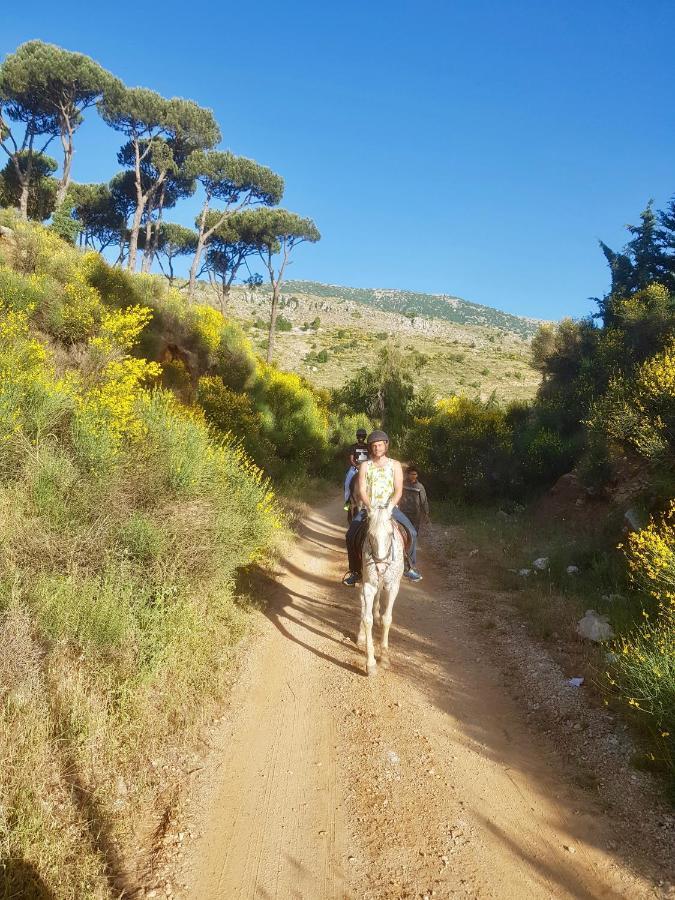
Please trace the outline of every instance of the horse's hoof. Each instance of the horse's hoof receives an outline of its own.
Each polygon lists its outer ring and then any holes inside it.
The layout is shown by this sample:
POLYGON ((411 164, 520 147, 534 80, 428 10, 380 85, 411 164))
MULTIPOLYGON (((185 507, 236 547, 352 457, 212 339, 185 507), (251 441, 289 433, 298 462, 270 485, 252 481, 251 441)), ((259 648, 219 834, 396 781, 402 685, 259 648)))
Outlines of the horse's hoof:
POLYGON ((390 658, 388 652, 382 652, 380 658, 379 662, 380 666, 384 669, 390 669, 390 658))
POLYGON ((376 675, 377 671, 377 666, 376 662, 371 664, 367 664, 366 669, 367 674, 368 676, 372 676, 376 675))

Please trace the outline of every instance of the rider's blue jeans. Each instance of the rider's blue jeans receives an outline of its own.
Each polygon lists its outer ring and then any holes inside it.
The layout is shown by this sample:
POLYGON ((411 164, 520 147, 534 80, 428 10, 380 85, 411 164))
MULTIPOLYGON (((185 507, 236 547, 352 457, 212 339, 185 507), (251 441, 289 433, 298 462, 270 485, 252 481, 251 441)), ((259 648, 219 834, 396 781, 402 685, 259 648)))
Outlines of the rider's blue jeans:
MULTIPOLYGON (((366 511, 362 508, 352 520, 346 535, 346 539, 349 562, 349 568, 351 572, 358 572, 358 556, 356 544, 356 538, 359 528, 365 517, 366 511)), ((408 556, 411 567, 414 568, 416 564, 416 552, 417 532, 415 528, 408 518, 395 506, 392 512, 393 518, 405 527, 411 535, 411 544, 408 556)))

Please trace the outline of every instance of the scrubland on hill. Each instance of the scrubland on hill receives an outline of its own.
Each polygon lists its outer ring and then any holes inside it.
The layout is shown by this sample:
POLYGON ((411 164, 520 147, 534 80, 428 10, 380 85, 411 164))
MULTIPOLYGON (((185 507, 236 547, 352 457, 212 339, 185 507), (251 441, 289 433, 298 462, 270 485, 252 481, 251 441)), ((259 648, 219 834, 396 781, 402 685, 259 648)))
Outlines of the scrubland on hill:
MULTIPOLYGON (((298 282, 285 285, 282 293, 275 345, 277 362, 284 369, 296 372, 320 388, 338 389, 362 368, 373 368, 382 349, 394 345, 416 361, 417 385, 429 384, 439 397, 460 393, 486 400, 493 395, 499 402, 533 398, 541 376, 531 365, 530 332, 521 333, 510 321, 503 327, 487 323, 453 322, 440 317, 439 303, 426 307, 423 315, 408 315, 369 304, 359 303, 340 295, 340 289, 326 286, 326 294, 311 293, 322 286, 311 283, 298 282)), ((254 291, 241 287, 232 287, 225 308, 248 333, 258 353, 266 352, 269 300, 264 290, 254 291)), ((200 295, 203 300, 221 308, 221 298, 216 288, 203 284, 200 295)))

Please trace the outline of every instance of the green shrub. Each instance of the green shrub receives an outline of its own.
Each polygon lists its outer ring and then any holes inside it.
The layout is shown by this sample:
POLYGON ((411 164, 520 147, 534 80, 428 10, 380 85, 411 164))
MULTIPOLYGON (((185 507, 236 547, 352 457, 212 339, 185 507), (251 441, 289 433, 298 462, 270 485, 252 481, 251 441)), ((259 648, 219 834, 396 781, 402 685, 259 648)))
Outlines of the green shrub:
POLYGON ((473 499, 484 499, 498 494, 506 489, 512 478, 512 435, 503 409, 493 402, 484 403, 462 397, 454 397, 439 402, 433 417, 418 420, 406 434, 402 446, 403 455, 416 460, 417 465, 422 469, 439 496, 473 499))
POLYGON ((303 467, 320 468, 324 461, 327 442, 327 416, 314 391, 295 374, 282 372, 264 364, 260 364, 258 379, 252 389, 255 407, 261 417, 265 435, 276 444, 278 457, 291 467, 303 467))
POLYGON ((200 379, 197 397, 198 402, 204 411, 207 421, 221 431, 229 434, 236 440, 240 441, 245 450, 257 464, 270 475, 277 474, 275 443, 266 433, 262 416, 255 408, 251 396, 243 393, 236 393, 222 383, 222 379, 214 377, 205 377, 200 379))
POLYGON ((279 315, 276 321, 276 327, 277 331, 282 332, 289 332, 292 330, 293 326, 292 322, 288 319, 283 316, 279 315))
POLYGON ((134 510, 126 521, 120 524, 117 535, 118 544, 122 552, 135 561, 147 565, 158 559, 166 549, 167 535, 158 522, 153 522, 147 514, 138 510, 134 510))

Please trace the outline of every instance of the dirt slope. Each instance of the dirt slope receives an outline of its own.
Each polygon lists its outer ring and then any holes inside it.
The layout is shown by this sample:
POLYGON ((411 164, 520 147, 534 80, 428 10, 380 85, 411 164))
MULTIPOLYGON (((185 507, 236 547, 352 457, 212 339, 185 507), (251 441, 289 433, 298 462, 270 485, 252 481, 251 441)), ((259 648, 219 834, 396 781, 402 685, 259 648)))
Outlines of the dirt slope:
POLYGON ((363 673, 363 658, 353 641, 358 622, 358 593, 335 583, 345 568, 342 511, 334 503, 310 514, 277 579, 260 587, 268 604, 258 639, 252 642, 208 766, 201 777, 202 834, 190 861, 185 895, 200 900, 246 898, 389 898, 420 897, 541 898, 643 898, 669 895, 654 866, 630 855, 596 795, 582 788, 551 737, 534 734, 519 705, 508 694, 497 658, 493 658, 463 596, 472 587, 459 563, 448 566, 421 554, 424 582, 403 587, 395 609, 391 642, 392 669, 369 679, 363 673))

